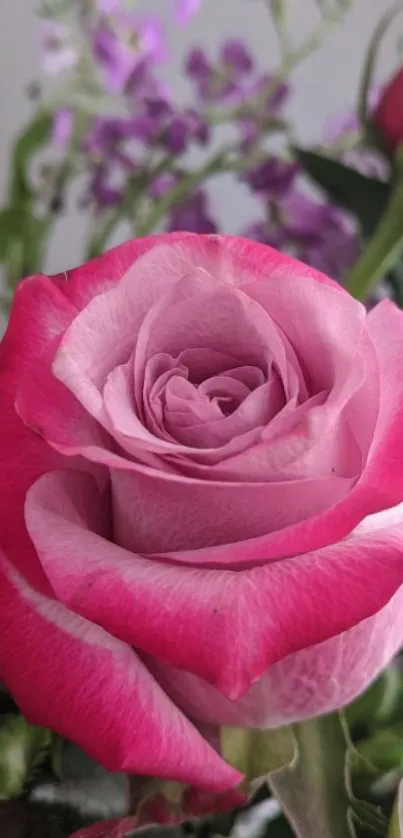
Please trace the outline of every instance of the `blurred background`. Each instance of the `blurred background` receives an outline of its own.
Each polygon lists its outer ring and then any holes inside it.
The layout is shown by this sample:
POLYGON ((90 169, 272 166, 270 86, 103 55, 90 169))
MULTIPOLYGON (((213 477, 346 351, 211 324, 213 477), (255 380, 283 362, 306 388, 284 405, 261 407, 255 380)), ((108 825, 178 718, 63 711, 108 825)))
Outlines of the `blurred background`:
MULTIPOLYGON (((190 207, 176 202, 176 217, 162 211, 152 232, 164 227, 247 234, 278 246, 342 279, 362 249, 352 237, 336 236, 335 229, 357 223, 357 218, 318 213, 312 218, 312 207, 291 205, 290 213, 298 216, 298 225, 284 235, 267 224, 267 203, 284 197, 288 186, 269 183, 257 184, 253 171, 278 152, 290 162, 290 142, 301 148, 320 149, 350 165, 348 154, 332 147, 336 137, 348 135, 346 147, 351 146, 351 129, 355 134, 354 143, 363 144, 363 137, 351 123, 370 39, 389 5, 383 0, 206 0, 186 4, 178 18, 174 0, 140 0, 106 4, 83 1, 41 3, 37 0, 15 0, 0 5, 0 100, 2 129, 0 136, 0 201, 7 210, 15 200, 9 196, 15 140, 39 110, 54 114, 71 106, 76 132, 69 150, 67 134, 63 142, 51 136, 29 156, 29 171, 40 216, 52 210, 41 257, 17 254, 16 213, 0 216, 0 236, 4 237, 0 253, 8 296, 20 275, 39 269, 54 272, 70 269, 97 251, 97 244, 88 246, 88 238, 109 221, 110 212, 126 199, 120 186, 113 205, 113 194, 105 195, 103 205, 96 206, 88 193, 96 189, 96 172, 111 184, 105 158, 112 153, 107 145, 89 150, 90 116, 83 128, 85 104, 79 100, 83 76, 94 78, 94 67, 77 69, 86 50, 95 62, 98 88, 107 87, 108 58, 94 51, 94 32, 98 26, 109 27, 118 41, 133 37, 133 22, 116 23, 117 9, 124 7, 140 21, 158 19, 164 39, 164 57, 148 54, 152 73, 164 84, 163 96, 174 114, 191 107, 208 125, 208 137, 189 137, 156 149, 158 141, 143 132, 131 159, 137 171, 143 164, 144 150, 154 144, 154 162, 166 148, 183 161, 174 178, 198 168, 224 144, 238 143, 238 160, 207 177, 206 198, 198 196, 190 207), (255 123, 255 136, 246 150, 247 119, 243 119, 240 136, 240 120, 221 115, 244 105, 250 93, 266 74, 276 79, 288 87, 279 105, 274 103, 271 118, 288 120, 286 132, 255 123), (235 87, 245 86, 244 102, 225 94, 205 100, 200 92, 200 68, 192 73, 188 60, 194 47, 201 48, 216 71, 226 43, 245 49, 245 56, 235 55, 235 87), (321 254, 310 255, 312 242, 301 242, 301 218, 323 228, 322 238, 333 230, 333 240, 325 247, 351 253, 342 263, 321 254), (51 183, 68 164, 71 172, 57 195, 50 195, 51 183), (244 86, 242 59, 253 62, 244 86), (298 60, 294 54, 311 39, 313 43, 298 60), (81 37, 87 24, 88 41, 81 37), (69 65, 68 50, 76 58, 69 65), (293 57, 287 68, 287 51, 293 57), (91 234, 87 223, 91 214, 91 234)), ((399 64, 401 19, 392 14, 379 41, 368 94, 377 96, 381 85, 395 72, 399 64)), ((149 95, 143 90, 132 91, 130 103, 123 86, 90 92, 86 100, 102 118, 135 110, 149 95)), ((146 230, 143 222, 137 229, 128 211, 115 224, 109 223, 108 237, 101 236, 98 251, 146 230)), ((364 167, 364 174, 390 180, 389 163, 381 160, 364 167)), ((159 181, 149 204, 163 197, 172 184, 159 181)), ((317 194, 317 171, 303 187, 305 195, 317 194)), ((142 56, 141 36, 133 52, 133 68, 142 56)), ((127 159, 122 165, 127 182, 131 179, 127 159)), ((337 204, 346 208, 345 196, 337 195, 337 204)), ((363 169, 356 155, 353 168, 363 169)))

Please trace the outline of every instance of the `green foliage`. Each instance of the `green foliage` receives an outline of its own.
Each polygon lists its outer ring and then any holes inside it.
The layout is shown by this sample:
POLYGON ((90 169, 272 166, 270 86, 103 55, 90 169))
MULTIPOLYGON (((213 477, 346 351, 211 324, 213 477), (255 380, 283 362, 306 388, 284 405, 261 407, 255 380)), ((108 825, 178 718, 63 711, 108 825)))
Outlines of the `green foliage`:
POLYGON ((351 294, 358 299, 366 299, 375 284, 398 265, 403 255, 403 171, 392 191, 380 221, 375 231, 362 255, 351 271, 347 279, 347 287, 351 294))
POLYGON ((14 207, 27 203, 30 199, 34 199, 35 195, 31 184, 30 167, 34 157, 47 143, 50 137, 52 125, 52 116, 47 113, 41 113, 30 122, 25 130, 20 135, 15 144, 11 160, 11 178, 9 192, 9 204, 14 207))
POLYGON ((48 751, 50 744, 50 732, 43 728, 30 725, 19 715, 1 716, 0 733, 0 800, 8 800, 22 794, 27 784, 48 751))
POLYGON ((360 224, 365 237, 371 235, 379 222, 386 207, 389 195, 389 188, 388 184, 362 174, 338 161, 316 152, 295 148, 295 155, 313 182, 324 190, 330 200, 355 215, 360 224))
POLYGON ((52 120, 50 114, 42 113, 32 121, 16 141, 11 158, 11 170, 7 204, 0 212, 0 263, 6 266, 6 279, 9 290, 13 290, 18 281, 24 276, 39 271, 43 266, 44 254, 52 223, 52 216, 45 211, 42 215, 38 214, 36 195, 32 181, 31 168, 34 158, 46 144, 50 135, 52 120))

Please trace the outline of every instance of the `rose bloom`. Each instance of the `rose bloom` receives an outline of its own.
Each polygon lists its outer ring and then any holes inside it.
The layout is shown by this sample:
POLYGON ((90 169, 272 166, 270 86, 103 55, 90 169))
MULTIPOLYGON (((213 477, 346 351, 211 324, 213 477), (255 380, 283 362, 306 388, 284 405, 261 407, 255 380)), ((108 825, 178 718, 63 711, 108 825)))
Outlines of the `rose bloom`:
POLYGON ((374 123, 386 145, 393 152, 403 140, 403 66, 389 82, 384 89, 381 96, 373 118, 374 123))
POLYGON ((110 769, 168 777, 217 791, 236 785, 240 776, 220 755, 215 734, 219 724, 267 728, 332 711, 354 698, 382 670, 399 647, 403 636, 403 504, 403 330, 403 313, 387 300, 369 312, 328 278, 264 245, 237 238, 178 233, 129 242, 67 274, 31 277, 20 283, 1 351, 1 485, 0 674, 27 718, 69 737, 110 769))

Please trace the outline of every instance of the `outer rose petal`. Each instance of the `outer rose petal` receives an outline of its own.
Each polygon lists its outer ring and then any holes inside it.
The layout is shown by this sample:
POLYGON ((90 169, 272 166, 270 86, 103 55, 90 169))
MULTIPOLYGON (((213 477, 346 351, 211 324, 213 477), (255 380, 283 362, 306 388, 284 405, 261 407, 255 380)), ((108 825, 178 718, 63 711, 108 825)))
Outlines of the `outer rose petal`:
MULTIPOLYGON (((56 595, 75 611, 130 644, 175 667, 187 670, 210 682, 232 699, 239 699, 270 666, 290 654, 338 635, 380 610, 403 584, 403 526, 401 510, 397 522, 378 518, 339 543, 305 555, 245 571, 203 570, 163 563, 129 553, 98 535, 103 532, 102 505, 97 498, 92 478, 78 473, 62 472, 43 476, 31 490, 27 498, 26 515, 28 529, 56 595)), ((402 642, 402 624, 396 609, 391 629, 379 631, 379 650, 384 647, 390 655, 402 642)), ((358 678, 365 687, 366 670, 358 668, 358 678)))
POLYGON ((7 331, 0 345, 0 499, 1 520, 0 535, 0 545, 33 584, 45 592, 50 590, 26 532, 23 516, 23 510, 26 490, 46 470, 62 467, 65 458, 60 456, 41 438, 27 429, 15 411, 14 405, 17 387, 23 376, 28 374, 33 359, 41 357, 50 341, 65 330, 77 312, 73 305, 60 294, 47 277, 33 276, 21 283, 16 292, 7 331))
POLYGON ((375 679, 401 647, 403 636, 403 592, 401 588, 388 603, 376 614, 335 637, 286 657, 269 668, 262 678, 253 684, 247 693, 237 702, 230 701, 211 685, 189 673, 172 668, 152 660, 149 665, 156 677, 175 702, 187 712, 215 724, 264 728, 281 726, 333 711, 349 703, 375 679))
MULTIPOLYGON (((171 244, 185 240, 196 246, 200 246, 200 242, 217 242, 224 241, 231 247, 238 258, 242 260, 245 268, 253 271, 260 270, 262 257, 265 261, 266 269, 281 268, 295 273, 301 270, 301 262, 277 251, 269 246, 249 241, 241 237, 204 236, 183 232, 177 232, 134 239, 117 246, 101 256, 93 259, 74 269, 51 278, 66 297, 80 310, 88 304, 93 297, 115 286, 139 257, 155 246, 163 244, 171 244)), ((304 275, 308 275, 337 289, 343 293, 340 285, 314 269, 304 265, 304 275)))
POLYGON ((130 240, 124 243, 70 271, 52 277, 52 281, 69 300, 80 310, 86 306, 94 297, 114 287, 139 257, 157 245, 166 242, 180 241, 191 234, 183 233, 170 233, 130 240))
POLYGON ((162 776, 214 790, 226 789, 237 784, 241 776, 223 761, 168 698, 130 647, 109 635, 100 628, 73 614, 58 603, 34 591, 0 554, 0 656, 2 677, 29 721, 47 726, 74 741, 110 770, 162 776))

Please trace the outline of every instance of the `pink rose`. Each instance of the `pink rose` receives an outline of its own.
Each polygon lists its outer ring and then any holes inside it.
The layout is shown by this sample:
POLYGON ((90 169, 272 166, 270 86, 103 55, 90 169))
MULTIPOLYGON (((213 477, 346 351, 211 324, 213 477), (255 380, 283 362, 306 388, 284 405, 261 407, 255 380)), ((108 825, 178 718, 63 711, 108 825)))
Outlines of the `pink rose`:
POLYGON ((1 498, 0 673, 28 718, 71 738, 109 768, 165 776, 217 791, 237 784, 240 775, 224 762, 214 745, 215 725, 274 726, 326 712, 347 703, 373 679, 401 645, 403 631, 403 469, 403 313, 386 301, 370 312, 326 277, 267 247, 237 238, 175 234, 130 242, 76 270, 57 277, 34 276, 21 283, 1 351, 1 498))

